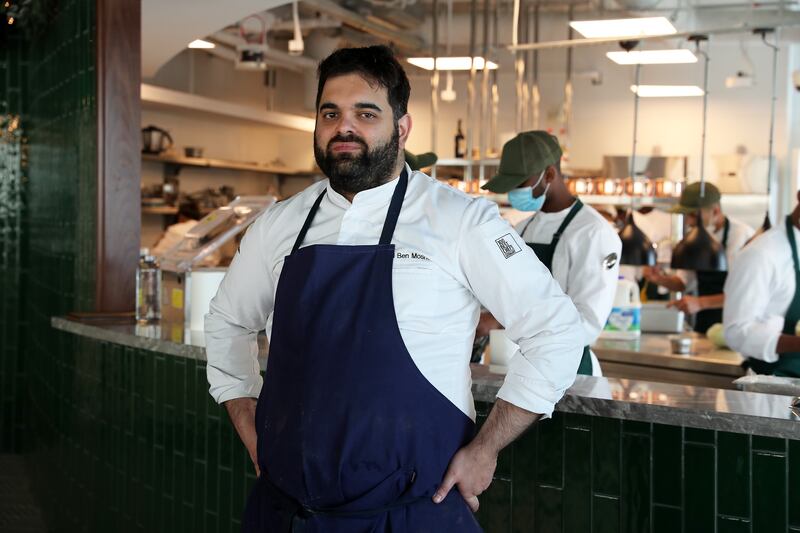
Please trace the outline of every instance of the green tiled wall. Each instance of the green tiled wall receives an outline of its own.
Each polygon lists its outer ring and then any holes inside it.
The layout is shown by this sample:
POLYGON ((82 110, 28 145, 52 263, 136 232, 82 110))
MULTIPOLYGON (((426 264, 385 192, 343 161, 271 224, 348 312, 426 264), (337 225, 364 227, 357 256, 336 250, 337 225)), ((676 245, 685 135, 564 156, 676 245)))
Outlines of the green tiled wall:
POLYGON ((19 118, 23 113, 24 81, 27 76, 27 65, 24 44, 19 36, 5 36, 0 42, 0 130, 0 190, 0 295, 0 400, 0 452, 15 452, 22 448, 21 441, 24 417, 23 410, 24 381, 23 354, 22 286, 24 273, 24 234, 23 229, 25 181, 23 163, 25 155, 24 134, 25 123, 19 118), (14 133, 8 133, 8 125, 16 119, 20 125, 14 133))
MULTIPOLYGON (((481 500, 479 519, 487 532, 543 532, 706 533, 764 533, 800 531, 800 441, 795 441, 580 415, 558 413, 552 418, 536 426, 501 454, 495 481, 481 500)), ((490 404, 478 404, 479 422, 485 420, 490 404)))
POLYGON ((63 0, 59 3, 58 16, 45 31, 29 43, 29 89, 30 172, 28 228, 30 244, 29 261, 31 272, 29 286, 28 313, 33 331, 45 331, 50 316, 74 310, 90 310, 93 304, 96 227, 96 145, 95 4, 94 0, 63 0))
POLYGON ((54 513, 48 520, 64 531, 109 532, 239 532, 239 515, 255 476, 249 457, 235 434, 224 410, 214 402, 208 393, 204 363, 88 340, 60 333, 52 354, 43 355, 43 373, 36 376, 39 395, 34 414, 38 441, 50 443, 32 458, 47 478, 40 491, 48 510, 54 513))
MULTIPOLYGON (((94 0, 59 0, 54 18, 44 27, 25 26, 25 31, 4 30, 0 37, 0 114, 18 113, 27 138, 27 166, 23 180, 19 184, 0 173, 0 276, 3 296, 0 300, 0 451, 19 451, 42 445, 27 441, 26 425, 32 418, 27 410, 37 395, 27 398, 26 376, 41 371, 32 363, 37 360, 47 367, 46 359, 57 343, 49 325, 50 317, 74 310, 90 310, 93 304, 94 286, 96 195, 96 100, 94 0)), ((31 8, 41 15, 43 3, 38 2, 31 8)), ((46 17, 38 17, 35 23, 44 25, 46 17)))

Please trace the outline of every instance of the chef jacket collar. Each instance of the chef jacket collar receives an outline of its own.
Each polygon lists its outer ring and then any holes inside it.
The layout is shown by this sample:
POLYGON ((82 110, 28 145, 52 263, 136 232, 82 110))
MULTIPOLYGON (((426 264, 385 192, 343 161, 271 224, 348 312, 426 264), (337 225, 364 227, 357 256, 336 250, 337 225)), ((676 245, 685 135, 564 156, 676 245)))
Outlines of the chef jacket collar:
POLYGON ((555 212, 547 212, 541 211, 537 212, 535 216, 539 219, 542 220, 557 219, 566 216, 573 207, 577 201, 577 199, 567 207, 559 211, 555 212))
MULTIPOLYGON (((377 204, 384 204, 388 205, 398 181, 399 174, 390 181, 379 186, 359 192, 354 196, 352 204, 345 197, 334 190, 328 181, 326 195, 334 205, 346 210, 356 205, 359 207, 365 207, 377 204)), ((406 162, 405 168, 410 180, 413 173, 406 162)))

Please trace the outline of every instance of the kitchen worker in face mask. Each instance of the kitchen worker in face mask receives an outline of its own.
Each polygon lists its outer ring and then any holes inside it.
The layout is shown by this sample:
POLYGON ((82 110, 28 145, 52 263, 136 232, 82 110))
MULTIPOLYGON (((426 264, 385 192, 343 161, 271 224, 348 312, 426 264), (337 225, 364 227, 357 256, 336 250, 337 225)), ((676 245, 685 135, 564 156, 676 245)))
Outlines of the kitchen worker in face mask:
MULTIPOLYGON (((576 332, 584 348, 579 374, 601 375, 599 363, 589 348, 605 325, 611 310, 618 280, 621 242, 612 225, 590 206, 584 204, 570 193, 560 170, 561 149, 557 138, 544 131, 522 132, 504 145, 498 174, 482 187, 496 193, 507 193, 512 207, 520 211, 537 213, 517 224, 516 230, 541 261, 551 272, 556 281, 574 303, 581 317, 582 328, 576 332)), ((501 327, 497 320, 484 314, 479 326, 478 335, 488 334, 488 330, 501 327)))
MULTIPOLYGON (((723 289, 727 275, 726 271, 713 272, 678 270, 673 274, 667 274, 658 267, 646 267, 643 272, 646 279, 652 283, 665 287, 674 292, 689 292, 679 300, 669 303, 686 313, 695 315, 694 331, 704 334, 713 324, 722 322, 722 310, 724 302, 723 289)), ((754 234, 754 230, 745 224, 725 215, 720 204, 721 195, 719 189, 711 183, 705 183, 705 194, 701 197, 701 185, 698 181, 687 186, 681 194, 680 202, 671 211, 684 214, 689 228, 698 225, 697 212, 699 208, 702 218, 702 223, 712 237, 722 244, 725 250, 729 269, 733 263, 737 254, 754 234)))
POLYGON ((413 123, 408 111, 410 85, 403 68, 386 46, 339 49, 320 63, 314 138, 315 160, 327 178, 269 209, 250 226, 206 316, 205 334, 210 394, 224 406, 260 473, 241 521, 245 532, 370 533, 407 532, 469 533, 481 530, 472 513, 479 507, 478 496, 491 482, 499 452, 542 415, 548 416, 575 378, 582 349, 572 332, 580 328, 577 309, 490 201, 471 197, 408 167, 403 150, 413 123), (514 356, 492 411, 477 433, 469 360, 481 303, 507 324, 510 338, 521 348, 514 356), (265 327, 269 334, 269 355, 263 381, 258 371, 256 334, 265 327))
MULTIPOLYGON (((738 255, 725 283, 724 322, 724 336, 729 347, 741 353, 746 359, 745 365, 760 374, 770 374, 800 378, 800 339, 797 335, 797 325, 800 318, 800 262, 798 258, 798 244, 800 240, 800 203, 789 216, 747 245, 738 255)), ((796 198, 800 202, 800 191, 796 198)))

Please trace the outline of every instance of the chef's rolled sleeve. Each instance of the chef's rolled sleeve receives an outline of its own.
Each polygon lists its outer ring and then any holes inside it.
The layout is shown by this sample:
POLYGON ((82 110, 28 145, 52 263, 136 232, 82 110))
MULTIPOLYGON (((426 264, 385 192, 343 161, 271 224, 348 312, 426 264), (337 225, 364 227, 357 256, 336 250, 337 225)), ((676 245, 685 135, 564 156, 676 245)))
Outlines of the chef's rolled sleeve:
POLYGON ((500 217, 496 207, 483 200, 476 200, 467 209, 460 234, 458 256, 461 267, 472 292, 506 329, 507 336, 521 348, 512 358, 504 384, 498 393, 498 397, 523 409, 549 417, 555 405, 574 381, 582 354, 584 335, 579 314, 570 299, 565 295, 549 272, 511 226, 500 217))
POLYGON ((758 248, 743 248, 731 266, 724 288, 725 300, 723 312, 724 336, 729 347, 739 352, 744 356, 759 359, 769 363, 776 362, 779 357, 776 352, 778 341, 783 329, 783 318, 769 315, 766 311, 772 291, 770 285, 770 277, 774 274, 770 256, 757 249, 758 248))
POLYGON ((205 336, 207 360, 207 377, 210 385, 209 392, 218 403, 242 397, 258 397, 262 384, 257 357, 258 353, 257 332, 264 329, 273 305, 275 284, 265 263, 261 244, 263 240, 262 233, 269 218, 269 210, 249 228, 215 296, 211 301, 209 313, 205 316, 205 336))

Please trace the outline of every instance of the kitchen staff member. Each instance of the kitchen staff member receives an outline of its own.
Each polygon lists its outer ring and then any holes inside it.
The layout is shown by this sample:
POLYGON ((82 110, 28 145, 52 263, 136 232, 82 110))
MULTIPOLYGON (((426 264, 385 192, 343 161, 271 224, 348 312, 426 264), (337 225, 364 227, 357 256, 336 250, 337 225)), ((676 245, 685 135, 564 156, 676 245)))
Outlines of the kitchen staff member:
MULTIPOLYGON (((727 275, 726 271, 696 271, 679 270, 672 274, 666 274, 658 267, 644 269, 644 277, 650 282, 665 287, 671 291, 696 293, 691 295, 685 295, 679 300, 669 303, 686 313, 695 315, 694 330, 704 334, 713 324, 722 322, 722 309, 724 302, 723 289, 727 275)), ((671 212, 685 214, 688 226, 693 227, 698 223, 696 213, 700 208, 703 226, 724 247, 729 269, 737 254, 754 234, 754 230, 747 225, 723 214, 720 203, 721 195, 719 189, 711 183, 705 183, 705 194, 701 198, 701 185, 698 181, 687 186, 682 193, 678 204, 673 208, 671 212)))
POLYGON ((320 531, 331 532, 416 531, 467 532, 480 530, 470 510, 478 507, 477 496, 490 484, 499 451, 542 415, 547 416, 575 378, 582 346, 573 333, 580 323, 575 307, 490 201, 474 199, 403 164, 403 149, 413 124, 407 110, 410 88, 405 72, 386 46, 340 49, 320 63, 314 148, 316 161, 327 179, 270 208, 249 228, 205 319, 210 394, 227 408, 232 421, 260 472, 243 517, 244 531, 320 531), (481 302, 508 326, 509 336, 520 346, 489 417, 476 437, 469 356, 481 302), (272 336, 264 386, 258 371, 256 333, 266 325, 272 336))
MULTIPOLYGON (((800 236, 800 205, 782 222, 754 240, 738 255, 725 285, 724 322, 724 336, 729 347, 741 353, 746 359, 745 365, 758 373, 800 378, 800 338, 796 334, 797 323, 800 318, 800 262, 798 258, 798 244, 800 236)), ((800 203, 800 191, 796 197, 800 203)))
MULTIPOLYGON (((611 310, 618 282, 621 241, 611 225, 592 207, 584 204, 569 192, 560 169, 561 150, 557 138, 544 131, 530 131, 519 134, 504 145, 498 174, 482 187, 496 193, 507 193, 511 206, 519 211, 537 213, 517 224, 517 231, 543 264, 549 269, 560 286, 572 300, 581 315, 583 354, 578 373, 592 375, 602 375, 598 361, 589 348, 604 327, 611 310)), ((497 320, 484 315, 478 334, 489 334, 485 330, 501 327, 497 320)))

